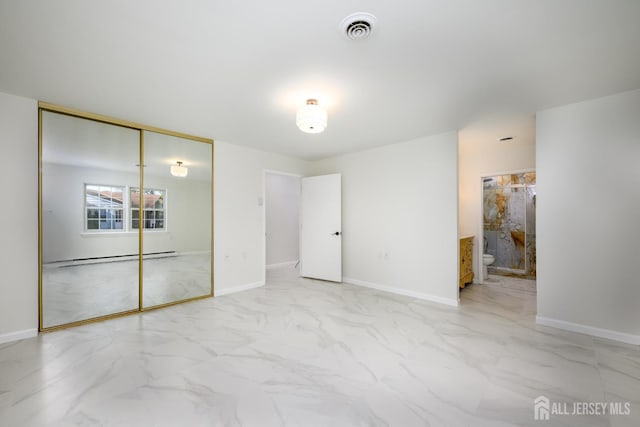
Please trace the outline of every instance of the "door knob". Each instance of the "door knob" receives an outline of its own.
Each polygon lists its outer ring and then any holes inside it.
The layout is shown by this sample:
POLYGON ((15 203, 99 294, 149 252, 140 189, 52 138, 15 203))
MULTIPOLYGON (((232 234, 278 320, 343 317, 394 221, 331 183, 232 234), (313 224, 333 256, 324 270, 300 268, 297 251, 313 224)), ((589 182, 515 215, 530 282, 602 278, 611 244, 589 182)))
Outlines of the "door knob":
POLYGON ((330 235, 339 236, 341 233, 339 231, 337 231, 333 233, 330 235))

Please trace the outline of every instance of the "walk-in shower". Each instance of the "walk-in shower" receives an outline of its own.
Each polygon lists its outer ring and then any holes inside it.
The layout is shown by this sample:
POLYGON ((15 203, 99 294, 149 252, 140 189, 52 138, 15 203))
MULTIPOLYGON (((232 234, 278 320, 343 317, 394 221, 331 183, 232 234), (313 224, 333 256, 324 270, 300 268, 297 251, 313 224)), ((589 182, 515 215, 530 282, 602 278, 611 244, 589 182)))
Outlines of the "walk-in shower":
POLYGON ((495 262, 487 268, 490 274, 512 274, 534 278, 536 274, 536 248, 535 217, 536 191, 536 172, 525 172, 487 177, 483 177, 483 249, 485 254, 489 254, 495 256, 495 262))

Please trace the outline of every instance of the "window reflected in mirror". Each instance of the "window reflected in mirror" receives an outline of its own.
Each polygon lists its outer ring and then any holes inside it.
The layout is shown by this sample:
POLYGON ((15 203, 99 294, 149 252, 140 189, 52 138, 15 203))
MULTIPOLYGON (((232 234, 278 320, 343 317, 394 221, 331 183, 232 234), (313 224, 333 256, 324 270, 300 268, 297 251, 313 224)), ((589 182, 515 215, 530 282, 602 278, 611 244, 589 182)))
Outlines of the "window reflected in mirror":
POLYGON ((123 187, 100 185, 92 185, 86 184, 84 193, 85 197, 86 221, 86 231, 97 230, 103 231, 108 230, 123 230, 124 226, 124 200, 125 188, 123 187))
MULTIPOLYGON (((144 203, 143 210, 143 217, 142 221, 144 229, 165 230, 165 208, 166 190, 152 189, 145 189, 143 193, 143 199, 144 203)), ((130 193, 131 207, 131 228, 137 230, 140 226, 140 192, 139 188, 132 188, 130 193)))

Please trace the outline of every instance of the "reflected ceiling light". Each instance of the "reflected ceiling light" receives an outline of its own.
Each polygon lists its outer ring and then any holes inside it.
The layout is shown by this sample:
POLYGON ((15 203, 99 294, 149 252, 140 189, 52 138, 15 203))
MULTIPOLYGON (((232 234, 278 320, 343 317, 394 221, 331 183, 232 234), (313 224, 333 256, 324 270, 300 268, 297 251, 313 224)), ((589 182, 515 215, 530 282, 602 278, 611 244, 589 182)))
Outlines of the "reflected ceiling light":
POLYGON ((319 133, 324 131, 327 125, 327 113, 325 109, 319 106, 316 99, 308 99, 305 105, 298 109, 296 117, 296 124, 301 131, 308 133, 319 133))
POLYGON ((186 177, 188 173, 188 168, 184 166, 182 166, 183 162, 179 161, 178 160, 176 165, 172 165, 170 169, 171 175, 178 177, 186 177))

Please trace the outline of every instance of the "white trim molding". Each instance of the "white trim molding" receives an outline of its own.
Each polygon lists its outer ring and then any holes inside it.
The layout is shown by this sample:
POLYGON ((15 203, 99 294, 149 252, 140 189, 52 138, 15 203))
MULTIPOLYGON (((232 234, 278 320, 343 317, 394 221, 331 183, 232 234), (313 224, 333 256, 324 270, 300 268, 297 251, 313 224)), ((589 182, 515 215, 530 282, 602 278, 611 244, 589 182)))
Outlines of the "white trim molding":
POLYGON ((29 329, 18 331, 8 333, 0 335, 0 344, 31 338, 38 336, 38 331, 35 327, 34 329, 29 329))
POLYGON ((346 283, 378 290, 419 299, 438 303, 456 307, 459 306, 459 301, 455 299, 445 298, 428 294, 380 284, 374 283, 352 278, 343 277, 343 283, 346 283))
POLYGON ((298 260, 293 260, 295 261, 290 261, 266 265, 266 269, 269 270, 277 269, 282 268, 293 268, 298 262, 298 260))
POLYGON ((258 282, 250 283, 231 287, 225 288, 219 290, 215 290, 214 296, 216 297, 235 293, 244 291, 261 287, 265 285, 265 281, 260 281, 258 282))
POLYGON ((540 316, 536 316, 536 324, 551 327, 558 329, 590 335, 596 337, 608 339, 634 345, 640 345, 640 335, 635 335, 612 330, 599 328, 586 325, 559 320, 540 316))

